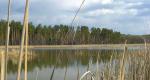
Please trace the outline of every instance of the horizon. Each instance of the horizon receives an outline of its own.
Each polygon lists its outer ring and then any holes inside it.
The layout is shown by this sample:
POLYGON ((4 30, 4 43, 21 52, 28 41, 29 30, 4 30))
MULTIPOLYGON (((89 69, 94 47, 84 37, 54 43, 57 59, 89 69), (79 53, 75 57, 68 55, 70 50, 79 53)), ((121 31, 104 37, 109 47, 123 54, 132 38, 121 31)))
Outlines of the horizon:
MULTIPOLYGON (((148 14, 150 11, 150 1, 146 0, 131 0, 133 1, 127 0, 121 0, 123 1, 115 0, 97 0, 89 1, 91 0, 86 0, 85 3, 81 9, 73 25, 74 26, 82 25, 89 26, 89 28, 94 27, 105 28, 120 32, 124 34, 141 35, 150 34, 150 14, 148 14)), ((68 0, 64 0, 61 2, 58 1, 60 0, 48 0, 44 1, 40 0, 30 0, 30 11, 29 21, 33 23, 35 25, 39 24, 46 25, 61 25, 59 24, 69 25, 71 22, 74 16, 82 1, 83 0, 71 0, 73 1, 68 0)), ((20 21, 22 22, 24 13, 25 0, 21 2, 20 0, 15 0, 17 1, 12 1, 11 20, 20 21), (19 3, 21 4, 16 5, 14 4, 19 3)), ((2 19, 6 20, 7 12, 7 1, 1 0, 0 3, 0 19, 2 19)))

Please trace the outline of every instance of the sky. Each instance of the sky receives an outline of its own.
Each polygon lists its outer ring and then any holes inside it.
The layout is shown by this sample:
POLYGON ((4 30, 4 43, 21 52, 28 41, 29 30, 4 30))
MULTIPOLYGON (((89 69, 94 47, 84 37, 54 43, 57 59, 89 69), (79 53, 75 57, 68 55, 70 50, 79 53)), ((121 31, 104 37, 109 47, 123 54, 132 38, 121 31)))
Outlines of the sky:
MULTIPOLYGON (((146 34, 150 34, 150 0, 85 0, 85 2, 73 24, 74 26, 78 26, 83 25, 91 27, 96 27, 112 29, 116 31, 118 31, 124 34, 134 34, 139 35, 146 34)), ((35 24, 51 25, 60 24, 64 24, 69 25, 71 22, 76 12, 80 6, 83 0, 29 0, 30 4, 29 13, 29 21, 33 22, 35 24)), ((25 4, 25 0, 12 0, 11 16, 11 20, 22 21, 23 21, 24 11, 25 4)), ((6 19, 7 17, 7 4, 8 0, 0 0, 0 19, 6 19)))

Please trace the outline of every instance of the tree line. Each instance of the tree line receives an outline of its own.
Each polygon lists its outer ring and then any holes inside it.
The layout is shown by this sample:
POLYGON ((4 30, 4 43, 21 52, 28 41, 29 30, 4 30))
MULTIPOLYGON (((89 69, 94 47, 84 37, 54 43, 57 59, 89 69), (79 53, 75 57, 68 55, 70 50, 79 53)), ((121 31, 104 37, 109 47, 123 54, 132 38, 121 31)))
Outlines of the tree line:
MULTIPOLYGON (((129 36, 124 35, 119 32, 111 30, 112 29, 100 28, 96 28, 94 27, 90 28, 87 26, 81 26, 73 27, 66 25, 56 25, 52 26, 50 25, 48 26, 40 24, 36 25, 34 25, 31 23, 29 23, 29 44, 32 45, 62 45, 85 44, 117 44, 124 43, 125 39, 130 38, 129 36)), ((11 21, 10 28, 11 26, 10 33, 10 45, 19 45, 21 40, 22 26, 23 26, 21 22, 15 21, 11 21)), ((5 20, 1 20, 0 23, 0 45, 4 45, 6 40, 5 41, 6 34, 6 30, 7 22, 5 20)), ((135 38, 136 40, 132 39, 135 41, 138 40, 140 40, 135 38)), ((130 41, 131 43, 133 42, 131 41, 130 41)))

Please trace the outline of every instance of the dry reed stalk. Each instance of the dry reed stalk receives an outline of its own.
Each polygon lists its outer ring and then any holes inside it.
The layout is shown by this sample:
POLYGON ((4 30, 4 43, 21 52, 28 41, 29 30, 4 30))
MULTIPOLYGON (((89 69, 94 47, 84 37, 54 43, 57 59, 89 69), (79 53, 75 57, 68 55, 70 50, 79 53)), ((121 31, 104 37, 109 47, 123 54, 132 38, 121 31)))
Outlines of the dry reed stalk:
POLYGON ((131 67, 132 65, 131 66, 132 62, 131 63, 132 59, 132 55, 134 54, 130 54, 130 56, 128 56, 128 60, 130 71, 130 75, 127 77, 132 80, 134 79, 132 79, 133 77, 132 78, 133 73, 133 68, 131 67))
POLYGON ((149 72, 148 67, 149 63, 148 65, 149 59, 149 57, 147 45, 146 39, 144 39, 145 47, 144 62, 144 67, 143 71, 144 77, 145 80, 150 79, 146 77, 149 77, 148 70, 149 72), (147 76, 147 74, 148 74, 148 75, 147 76))
POLYGON ((11 0, 8 0, 8 9, 7 22, 7 28, 6 33, 7 31, 6 38, 6 48, 5 57, 4 64, 5 66, 4 69, 5 67, 4 71, 5 69, 4 73, 5 71, 4 75, 4 79, 7 80, 7 66, 8 52, 9 41, 10 29, 10 14, 11 4, 11 0))
POLYGON ((147 62, 146 64, 147 57, 148 55, 147 54, 148 50, 147 52, 147 45, 146 40, 147 39, 143 38, 144 42, 144 50, 145 48, 144 52, 145 50, 144 57, 144 62, 143 67, 143 71, 142 71, 144 75, 144 79, 145 79, 146 69, 147 62))
POLYGON ((111 68, 110 70, 111 66, 111 64, 113 55, 112 53, 109 63, 110 63, 108 67, 108 79, 106 80, 110 80, 110 76, 111 68))
POLYGON ((5 80, 4 76, 5 78, 5 63, 4 65, 5 61, 4 63, 5 59, 4 56, 5 58, 4 53, 5 52, 1 52, 1 80, 5 80))
POLYGON ((147 50, 147 44, 146 39, 144 39, 145 49, 145 53, 146 55, 148 51, 147 50))
MULTIPOLYGON (((25 79, 24 80, 27 80, 28 76, 27 76, 27 66, 29 66, 27 65, 27 60, 28 60, 28 21, 26 22, 26 34, 25 35, 26 35, 25 45, 26 45, 26 48, 25 48, 25 75, 24 75, 25 76, 25 79)), ((29 15, 29 13, 27 12, 27 18, 28 18, 29 15)), ((28 20, 28 19, 27 19, 28 20)))
MULTIPOLYGON (((87 68, 87 73, 89 71, 90 67, 90 63, 89 61, 87 68)), ((87 77, 86 77, 86 80, 89 78, 87 77)))
POLYGON ((124 52, 123 52, 121 61, 120 66, 119 76, 118 80, 124 80, 125 75, 124 77, 125 73, 124 75, 125 71, 125 65, 124 67, 125 59, 125 55, 127 47, 126 48, 127 43, 126 45, 127 41, 126 39, 124 47, 124 52))
POLYGON ((99 80, 100 79, 99 76, 100 75, 99 72, 99 54, 98 52, 97 63, 97 68, 96 72, 97 76, 96 74, 96 79, 99 80))
POLYGON ((23 28, 21 41, 20 50, 19 58, 18 69, 17 80, 20 80, 21 69, 23 57, 23 51, 25 39, 24 40, 25 36, 25 31, 27 30, 25 30, 28 23, 28 12, 29 4, 29 0, 26 0, 26 4, 25 9, 24 19, 23 28))

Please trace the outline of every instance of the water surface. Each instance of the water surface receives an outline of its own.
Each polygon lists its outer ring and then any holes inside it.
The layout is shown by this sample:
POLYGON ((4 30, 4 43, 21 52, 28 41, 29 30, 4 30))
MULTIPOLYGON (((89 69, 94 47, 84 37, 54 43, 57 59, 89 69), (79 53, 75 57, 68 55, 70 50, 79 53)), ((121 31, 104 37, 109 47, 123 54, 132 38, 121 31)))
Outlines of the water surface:
MULTIPOLYGON (((72 80, 77 80, 77 78, 81 77, 82 74, 89 70, 93 72, 94 73, 96 72, 97 64, 97 59, 98 61, 98 67, 100 70, 104 70, 105 68, 104 66, 109 63, 112 55, 115 54, 115 56, 113 56, 112 61, 116 62, 118 57, 116 56, 119 54, 123 52, 123 50, 115 50, 107 49, 109 50, 103 49, 99 50, 95 49, 84 49, 80 50, 72 49, 66 50, 68 49, 53 49, 55 50, 49 49, 32 49, 33 53, 31 54, 35 54, 34 56, 30 56, 30 60, 28 62, 28 80, 65 80, 63 79, 72 80), (99 59, 98 57, 99 55, 99 59)), ((17 64, 15 61, 9 60, 8 65, 8 80, 16 80, 17 72, 17 64)), ((24 73, 24 70, 22 69, 21 75, 23 80, 24 73)), ((114 62, 113 64, 115 64, 114 62)))

